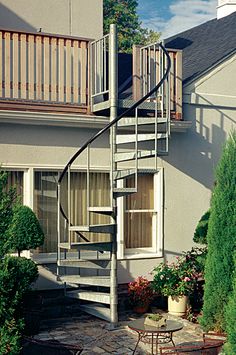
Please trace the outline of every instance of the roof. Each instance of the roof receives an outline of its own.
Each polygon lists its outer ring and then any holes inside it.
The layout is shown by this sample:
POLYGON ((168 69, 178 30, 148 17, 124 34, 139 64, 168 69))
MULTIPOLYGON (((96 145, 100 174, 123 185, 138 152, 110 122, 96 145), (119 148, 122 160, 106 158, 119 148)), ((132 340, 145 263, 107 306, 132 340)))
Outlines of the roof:
POLYGON ((209 69, 228 56, 236 50, 236 12, 232 13, 232 14, 220 19, 213 19, 203 24, 173 36, 165 40, 165 44, 167 48, 179 49, 183 49, 183 82, 184 84, 193 79, 199 76, 204 72, 209 69))

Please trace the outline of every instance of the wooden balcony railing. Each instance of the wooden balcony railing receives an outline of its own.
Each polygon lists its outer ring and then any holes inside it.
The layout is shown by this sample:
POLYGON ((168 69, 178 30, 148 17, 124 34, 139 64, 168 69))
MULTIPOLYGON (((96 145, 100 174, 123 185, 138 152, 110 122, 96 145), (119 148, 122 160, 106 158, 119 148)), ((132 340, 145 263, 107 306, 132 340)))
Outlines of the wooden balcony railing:
MULTIPOLYGON (((38 104, 42 107, 52 105, 54 110, 62 109, 65 105, 67 112, 69 107, 84 109, 88 107, 89 77, 88 73, 89 67, 88 48, 89 40, 72 37, 67 37, 38 33, 34 33, 18 32, 10 30, 0 30, 0 69, 0 106, 2 107, 9 108, 9 100, 17 104, 32 105, 38 104)), ((13 108, 12 102, 10 107, 13 108)))
MULTIPOLYGON (((133 51, 133 96, 135 100, 139 99, 152 89, 164 74, 161 72, 162 66, 161 64, 165 59, 160 57, 158 46, 151 45, 146 47, 134 46, 133 51)), ((182 119, 182 50, 177 50, 167 49, 171 59, 171 69, 169 78, 170 82, 170 102, 171 118, 176 119, 182 119)), ((162 96, 165 97, 165 92, 166 88, 164 84, 163 89, 162 96)), ((165 106, 165 102, 161 103, 165 106)))

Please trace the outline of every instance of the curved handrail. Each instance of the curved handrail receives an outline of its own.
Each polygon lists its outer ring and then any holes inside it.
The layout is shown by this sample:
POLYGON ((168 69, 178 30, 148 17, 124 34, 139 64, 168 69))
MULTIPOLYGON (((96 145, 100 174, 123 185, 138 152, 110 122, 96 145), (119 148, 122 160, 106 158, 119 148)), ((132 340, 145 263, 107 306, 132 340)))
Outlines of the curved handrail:
MULTIPOLYGON (((162 78, 156 86, 149 92, 129 108, 119 115, 98 132, 94 135, 85 143, 83 145, 72 157, 66 165, 61 174, 58 180, 58 186, 59 186, 68 169, 68 168, 87 147, 94 141, 115 124, 125 116, 135 109, 141 104, 149 97, 157 91, 162 85, 166 79, 170 71, 171 65, 171 60, 169 54, 166 50, 162 43, 159 43, 159 45, 165 54, 167 58, 167 66, 166 71, 163 76, 162 78)), ((61 205, 60 206, 60 211, 67 222, 68 224, 68 219, 61 205)), ((82 234, 78 232, 78 233, 83 239, 89 241, 82 234)), ((57 199, 58 197, 58 187, 57 189, 57 199)))

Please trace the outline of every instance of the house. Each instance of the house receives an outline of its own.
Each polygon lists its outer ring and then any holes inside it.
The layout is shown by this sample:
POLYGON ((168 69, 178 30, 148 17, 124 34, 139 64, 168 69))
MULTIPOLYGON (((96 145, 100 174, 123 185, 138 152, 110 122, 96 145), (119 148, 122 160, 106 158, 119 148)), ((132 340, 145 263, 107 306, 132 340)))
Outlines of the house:
MULTIPOLYGON (((236 13, 211 21, 168 39, 166 43, 171 61, 170 72, 167 77, 168 59, 164 49, 158 45, 134 48, 132 72, 126 73, 131 68, 130 59, 124 56, 120 58, 119 75, 115 75, 117 71, 116 31, 114 25, 109 36, 102 37, 102 2, 98 0, 62 1, 63 10, 55 5, 55 0, 47 1, 46 8, 41 8, 41 2, 34 1, 34 10, 27 11, 27 0, 13 1, 1 1, 0 30, 1 63, 3 67, 0 79, 0 161, 2 167, 10 172, 9 183, 16 183, 25 203, 32 207, 37 214, 46 234, 46 241, 41 249, 28 253, 40 266, 40 278, 36 288, 53 289, 63 286, 61 280, 72 286, 79 283, 85 286, 80 294, 76 290, 69 294, 73 297, 111 305, 112 312, 93 307, 90 311, 112 321, 117 322, 117 284, 125 284, 141 274, 151 278, 150 272, 164 258, 170 259, 193 247, 192 239, 195 227, 202 214, 208 209, 214 178, 213 172, 219 158, 222 145, 236 121, 234 78, 236 42, 234 38, 236 13), (116 130, 98 132, 149 92, 164 77, 156 95, 152 95, 140 104, 137 111, 131 110, 116 124, 116 130), (110 287, 110 293, 88 293, 86 285, 110 287), (39 18, 40 10, 51 16, 39 18), (59 194, 56 187, 63 171, 63 178, 59 185, 59 194), (84 22, 88 10, 89 26, 84 22), (82 153, 77 157, 78 148, 82 153), (51 15, 55 8, 55 17, 51 15)), ((231 1, 221 1, 220 8, 228 11, 231 1)))

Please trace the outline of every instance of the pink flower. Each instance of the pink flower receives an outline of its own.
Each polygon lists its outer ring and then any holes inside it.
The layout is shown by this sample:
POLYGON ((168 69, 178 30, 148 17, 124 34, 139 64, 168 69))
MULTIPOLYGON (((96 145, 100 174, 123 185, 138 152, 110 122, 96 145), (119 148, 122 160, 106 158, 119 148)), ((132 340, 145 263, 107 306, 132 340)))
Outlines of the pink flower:
POLYGON ((192 280, 188 277, 185 277, 184 280, 186 282, 190 281, 192 280))

